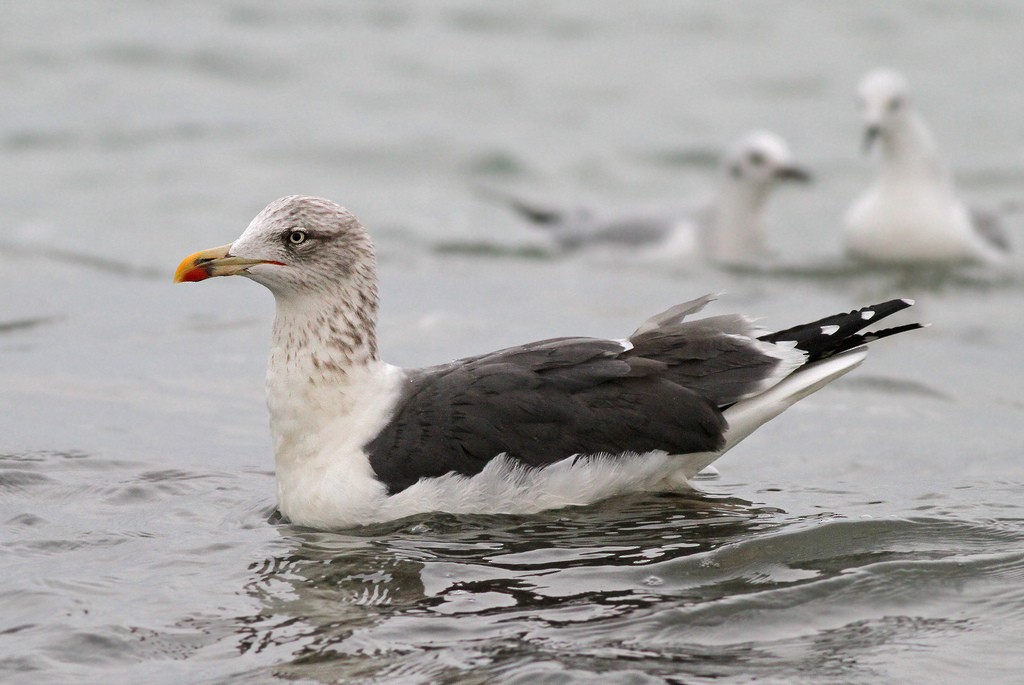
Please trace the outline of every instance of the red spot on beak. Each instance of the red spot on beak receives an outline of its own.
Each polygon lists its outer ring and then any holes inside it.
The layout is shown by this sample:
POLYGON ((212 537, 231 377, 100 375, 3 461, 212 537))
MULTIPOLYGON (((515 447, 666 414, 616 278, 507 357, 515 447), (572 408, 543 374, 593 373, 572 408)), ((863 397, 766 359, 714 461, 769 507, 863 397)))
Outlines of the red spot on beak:
POLYGON ((179 282, 196 282, 208 279, 210 276, 209 272, 204 268, 200 266, 189 270, 180 276, 179 282))

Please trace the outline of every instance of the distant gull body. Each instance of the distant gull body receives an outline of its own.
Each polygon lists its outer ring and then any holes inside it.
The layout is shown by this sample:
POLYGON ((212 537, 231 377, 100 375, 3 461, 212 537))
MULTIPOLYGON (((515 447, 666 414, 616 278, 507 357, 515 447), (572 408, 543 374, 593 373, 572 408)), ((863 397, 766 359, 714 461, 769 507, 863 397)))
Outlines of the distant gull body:
POLYGON ((572 337, 545 340, 423 369, 402 369, 383 362, 378 355, 376 337, 378 286, 373 244, 354 214, 326 199, 292 196, 270 203, 233 244, 193 254, 178 267, 174 281, 200 281, 214 276, 243 275, 270 288, 277 302, 266 382, 271 431, 273 435, 280 512, 295 524, 328 529, 393 519, 420 512, 521 513, 588 503, 625 492, 684 489, 690 478, 760 425, 862 362, 869 341, 918 327, 917 323, 864 334, 862 329, 912 303, 900 299, 767 335, 743 316, 731 315, 684 321, 713 299, 705 297, 676 306, 647 320, 625 341, 572 337))
POLYGON ((957 196, 951 174, 941 158, 931 132, 909 100, 906 80, 899 74, 889 69, 879 69, 868 74, 861 83, 860 92, 866 128, 866 148, 881 146, 881 166, 875 183, 850 206, 845 218, 845 239, 848 253, 861 260, 883 263, 951 264, 961 262, 997 263, 1003 261, 1009 252, 1009 244, 995 213, 969 208, 957 196))
POLYGON ((809 173, 796 164, 787 143, 775 133, 756 131, 744 135, 729 152, 723 163, 716 192, 710 201, 685 208, 639 209, 615 212, 602 212, 585 207, 567 208, 550 207, 516 198, 505 198, 515 210, 534 223, 548 230, 560 247, 567 250, 604 245, 644 250, 672 258, 706 258, 725 264, 751 262, 765 253, 765 208, 771 192, 779 180, 809 181, 809 173))

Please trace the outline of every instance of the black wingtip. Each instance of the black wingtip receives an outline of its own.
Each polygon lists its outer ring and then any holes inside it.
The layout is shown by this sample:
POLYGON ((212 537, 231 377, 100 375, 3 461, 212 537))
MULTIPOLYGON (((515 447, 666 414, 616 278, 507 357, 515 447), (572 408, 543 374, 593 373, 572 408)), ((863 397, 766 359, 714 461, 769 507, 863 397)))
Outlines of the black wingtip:
POLYGON ((509 206, 521 216, 533 223, 542 226, 549 226, 563 220, 563 214, 561 211, 534 206, 516 198, 509 198, 508 202, 509 206))
POLYGON ((844 313, 838 314, 763 336, 759 339, 773 343, 791 343, 808 354, 808 362, 819 360, 892 335, 924 327, 921 323, 912 323, 873 331, 861 332, 870 325, 914 305, 914 299, 899 298, 844 313))
POLYGON ((479 186, 475 189, 479 195, 493 202, 506 206, 523 218, 533 223, 544 227, 548 227, 563 220, 565 212, 561 209, 546 206, 523 199, 511 193, 486 186, 479 186))

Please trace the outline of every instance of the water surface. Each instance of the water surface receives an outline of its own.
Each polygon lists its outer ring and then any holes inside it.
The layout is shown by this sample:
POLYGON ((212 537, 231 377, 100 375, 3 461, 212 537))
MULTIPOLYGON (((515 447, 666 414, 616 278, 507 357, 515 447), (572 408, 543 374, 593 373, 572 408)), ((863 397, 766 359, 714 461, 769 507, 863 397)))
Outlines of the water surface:
MULTIPOLYGON (((287 4, 216 2, 170 8, 157 3, 17 3, 5 8, 0 44, 5 102, 0 121, 0 678, 11 683, 519 682, 852 683, 1016 682, 1024 623, 1023 392, 1024 278, 1019 256, 1007 269, 928 273, 855 269, 839 256, 839 216, 872 173, 861 154, 853 90, 862 72, 884 63, 905 70, 967 197, 994 208, 1022 202, 1022 9, 1014 2, 772 4, 534 2, 514 4, 306 1, 287 4), (270 295, 240 278, 172 289, 173 266, 190 251, 231 241, 268 201, 293 192, 325 195, 354 209, 378 240, 382 274, 381 351, 394 363, 419 366, 557 334, 623 336, 653 312, 707 292, 726 292, 714 312, 745 311, 774 328, 895 296, 917 297, 914 315, 933 327, 883 342, 856 373, 785 413, 719 462, 722 476, 692 495, 641 496, 527 517, 426 515, 350 531, 314 532, 278 523, 262 381, 272 308, 270 295), (770 242, 777 256, 762 268, 737 271, 594 256, 562 257, 480 188, 614 206, 686 200, 709 190, 722 147, 750 128, 777 130, 818 177, 815 186, 783 189, 772 202, 770 242)), ((1006 217, 1017 245, 1024 245, 1020 215, 1006 217)))

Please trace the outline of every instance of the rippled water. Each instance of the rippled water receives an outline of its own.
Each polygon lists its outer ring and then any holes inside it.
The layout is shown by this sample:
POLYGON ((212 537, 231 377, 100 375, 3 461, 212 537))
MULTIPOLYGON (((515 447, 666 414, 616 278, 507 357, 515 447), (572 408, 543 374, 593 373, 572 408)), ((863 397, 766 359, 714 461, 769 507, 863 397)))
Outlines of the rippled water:
POLYGON ((1010 683, 1020 672, 1005 632, 1024 621, 1023 553, 1018 483, 991 482, 923 496, 902 509, 843 490, 765 488, 760 497, 790 504, 790 511, 722 495, 634 497, 583 508, 522 517, 429 515, 342 533, 323 533, 267 524, 268 507, 252 493, 271 489, 267 473, 188 472, 73 454, 5 455, 1 481, 6 510, 24 512, 5 521, 4 671, 36 683, 50 673, 62 680, 119 677, 135 682, 222 682, 265 682, 270 677, 335 682, 499 682, 592 680, 689 682, 779 680, 791 682, 954 681, 976 672, 1010 683))
MULTIPOLYGON (((865 271, 839 259, 838 217, 871 173, 860 155, 853 87, 862 72, 883 62, 905 70, 967 197, 997 208, 1023 200, 1022 9, 1012 2, 803 3, 623 3, 307 2, 294 3, 14 3, 0 23, 0 80, 7 95, 0 122, 0 681, 14 683, 510 682, 845 683, 1017 682, 1024 625, 1023 394, 1024 270, 935 272, 865 271), (642 496, 526 517, 428 515, 352 531, 314 532, 278 523, 262 379, 272 305, 266 292, 240 279, 172 289, 169 276, 184 253, 232 240, 267 201, 290 192, 323 194, 350 206, 372 230, 382 252, 382 351, 395 364, 426 364, 560 333, 622 336, 656 310, 709 291, 727 291, 716 311, 749 311, 773 328, 892 296, 917 297, 916 316, 933 327, 883 342, 856 373, 790 410, 720 461, 721 475, 691 496, 642 496), (762 269, 741 271, 550 254, 544 240, 479 190, 509 188, 542 199, 587 198, 611 206, 687 198, 708 189, 721 147, 750 127, 778 130, 819 177, 812 187, 783 189, 772 204, 770 241, 778 257, 762 269)), ((1009 229, 1024 247, 1021 216, 1010 214, 1009 229)))

